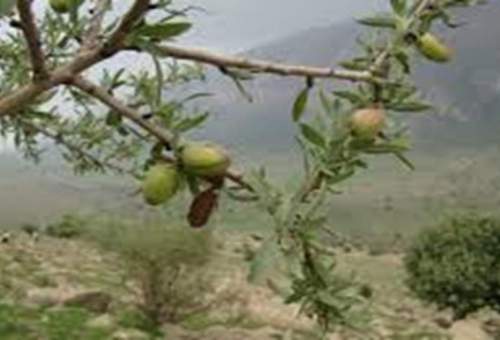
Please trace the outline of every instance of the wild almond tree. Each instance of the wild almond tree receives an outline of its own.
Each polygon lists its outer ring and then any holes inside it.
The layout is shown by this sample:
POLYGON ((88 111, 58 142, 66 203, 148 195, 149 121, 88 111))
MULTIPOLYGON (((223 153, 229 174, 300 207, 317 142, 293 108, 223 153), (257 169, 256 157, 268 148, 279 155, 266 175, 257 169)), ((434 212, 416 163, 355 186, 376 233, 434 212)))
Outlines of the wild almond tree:
MULTIPOLYGON (((369 35, 360 38, 357 55, 333 68, 279 63, 218 54, 199 48, 185 47, 174 43, 174 39, 189 30, 188 14, 191 8, 177 8, 172 0, 127 0, 128 9, 123 13, 112 9, 119 1, 103 0, 0 0, 0 68, 0 131, 4 137, 13 138, 16 147, 30 160, 38 160, 44 143, 51 139, 78 174, 93 171, 126 173, 142 181, 145 203, 161 206, 181 190, 190 190, 194 197, 187 217, 192 227, 201 227, 206 224, 221 195, 235 200, 256 202, 272 219, 276 231, 263 247, 277 247, 289 264, 292 291, 286 299, 286 303, 300 303, 305 314, 315 319, 326 330, 336 325, 350 323, 349 311, 362 299, 352 282, 339 279, 334 272, 334 253, 322 241, 322 235, 331 232, 322 213, 326 198, 339 184, 367 167, 367 154, 394 155, 411 169, 413 164, 403 155, 408 149, 406 130, 391 122, 401 113, 428 110, 431 106, 420 100, 418 90, 411 81, 412 65, 415 58, 423 57, 432 62, 448 62, 454 53, 433 31, 435 23, 440 22, 451 28, 458 27, 452 16, 455 8, 476 5, 478 0, 390 0, 392 10, 359 21, 370 28, 369 35), (263 170, 244 175, 233 173, 229 155, 218 146, 190 141, 185 134, 203 125, 209 117, 208 113, 191 111, 189 102, 204 95, 200 92, 167 100, 165 92, 204 77, 198 65, 214 66, 233 79, 240 90, 244 91, 243 83, 256 74, 265 73, 302 79, 305 85, 293 104, 292 117, 298 128, 297 140, 303 153, 303 179, 294 192, 273 185, 263 170), (317 91, 323 112, 313 116, 305 115, 309 97, 319 78, 335 81, 335 91, 317 91), (131 69, 116 67, 118 56, 125 53, 142 61, 144 67, 131 69), (35 13, 34 6, 45 2, 44 11, 35 13)), ((256 272, 266 256, 257 256, 252 269, 256 272)))

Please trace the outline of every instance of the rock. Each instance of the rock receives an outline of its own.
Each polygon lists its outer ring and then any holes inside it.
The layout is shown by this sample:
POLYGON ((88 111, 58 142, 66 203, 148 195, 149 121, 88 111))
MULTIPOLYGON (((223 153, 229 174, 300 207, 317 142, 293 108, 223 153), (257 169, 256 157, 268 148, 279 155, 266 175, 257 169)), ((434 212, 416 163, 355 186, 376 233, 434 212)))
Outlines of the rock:
POLYGON ((0 243, 5 244, 10 243, 12 237, 10 233, 9 232, 5 232, 0 235, 0 243))
POLYGON ((496 318, 490 318, 484 321, 482 328, 489 334, 493 336, 496 340, 496 338, 500 338, 500 320, 497 316, 496 318))
POLYGON ((473 320, 462 320, 454 323, 450 330, 451 335, 453 340, 487 340, 491 339, 483 330, 479 321, 473 320))
POLYGON ((150 339, 150 336, 146 333, 142 331, 135 329, 125 329, 117 331, 110 337, 114 340, 146 340, 150 339))
POLYGON ((63 306, 79 307, 95 313, 102 314, 107 312, 112 301, 112 297, 107 293, 100 291, 91 291, 89 292, 81 292, 67 298, 63 301, 63 306))
POLYGON ((441 316, 436 316, 433 320, 438 326, 444 329, 449 329, 453 324, 452 318, 449 316, 439 315, 441 316))
POLYGON ((58 304, 63 300, 64 296, 63 291, 57 288, 34 288, 27 291, 26 296, 26 303, 33 306, 40 307, 50 307, 54 306, 58 304))
POLYGON ((86 325, 88 328, 104 330, 111 330, 116 327, 115 326, 115 322, 113 318, 108 314, 104 314, 92 319, 91 319, 87 321, 86 325))

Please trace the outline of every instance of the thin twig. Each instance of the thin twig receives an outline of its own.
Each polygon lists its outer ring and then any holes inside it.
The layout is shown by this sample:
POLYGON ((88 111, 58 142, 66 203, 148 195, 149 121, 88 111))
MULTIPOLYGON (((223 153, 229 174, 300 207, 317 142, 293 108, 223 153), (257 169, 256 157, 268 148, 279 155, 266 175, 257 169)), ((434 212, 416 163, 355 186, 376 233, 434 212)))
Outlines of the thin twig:
POLYGON ((74 144, 70 142, 63 136, 31 122, 23 121, 22 125, 23 124, 44 136, 48 138, 57 144, 63 145, 68 151, 76 153, 92 162, 96 166, 102 169, 107 168, 112 170, 118 173, 125 173, 137 178, 137 174, 133 170, 125 169, 115 164, 105 161, 99 159, 90 153, 86 151, 74 144))
POLYGON ((110 0, 96 0, 96 2, 92 19, 90 20, 89 27, 84 36, 82 49, 91 49, 96 47, 98 43, 98 38, 102 28, 102 24, 106 13, 109 9, 111 4, 110 0))
MULTIPOLYGON (((388 47, 383 50, 378 56, 373 63, 369 69, 372 74, 376 74, 383 66, 386 61, 390 56, 393 42, 391 42, 388 47)), ((409 19, 410 19, 411 24, 420 18, 421 13, 435 0, 419 0, 419 2, 415 4, 413 11, 409 19)))
POLYGON ((40 37, 36 26, 35 19, 31 9, 32 0, 17 0, 17 6, 21 22, 21 29, 23 32, 27 43, 33 70, 33 77, 35 81, 48 78, 48 73, 45 66, 45 61, 44 54, 42 50, 40 37))

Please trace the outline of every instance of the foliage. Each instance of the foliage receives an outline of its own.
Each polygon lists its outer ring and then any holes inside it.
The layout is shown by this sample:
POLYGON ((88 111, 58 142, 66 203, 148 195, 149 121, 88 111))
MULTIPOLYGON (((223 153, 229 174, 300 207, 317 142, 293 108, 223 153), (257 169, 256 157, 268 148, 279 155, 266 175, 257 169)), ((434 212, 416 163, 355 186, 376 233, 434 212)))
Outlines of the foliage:
POLYGON ((137 285, 137 294, 140 301, 139 307, 155 325, 164 322, 177 322, 194 312, 201 310, 206 307, 206 294, 211 287, 210 275, 205 269, 206 264, 212 259, 213 247, 213 240, 210 231, 202 231, 196 233, 188 229, 156 222, 142 223, 128 223, 108 220, 104 223, 97 225, 89 231, 91 239, 106 249, 117 252, 124 261, 126 267, 127 279, 132 279, 137 285))
MULTIPOLYGON (((343 281, 335 275, 335 252, 323 243, 321 234, 328 226, 325 214, 327 195, 338 192, 338 185, 369 166, 370 157, 384 155, 394 156, 410 169, 415 167, 403 154, 411 148, 401 113, 412 114, 429 110, 432 106, 424 100, 412 80, 414 55, 418 52, 420 38, 433 30, 437 21, 457 29, 453 9, 483 3, 477 0, 390 0, 391 10, 358 21, 371 29, 358 39, 359 50, 357 55, 340 63, 341 68, 319 72, 317 68, 292 67, 231 58, 197 50, 172 47, 169 43, 192 28, 186 17, 193 8, 178 9, 172 0, 147 1, 143 0, 130 1, 130 8, 124 15, 112 10, 113 1, 102 0, 89 12, 89 0, 66 15, 47 10, 40 14, 40 22, 32 19, 29 4, 17 1, 17 13, 0 18, 9 26, 0 38, 0 135, 12 138, 16 147, 29 159, 39 161, 48 138, 62 149, 62 154, 78 174, 94 171, 126 173, 140 180, 152 165, 165 161, 171 163, 184 175, 193 198, 187 216, 192 227, 203 227, 216 209, 221 196, 245 202, 252 201, 271 217, 275 232, 265 244, 273 244, 287 261, 292 290, 288 302, 301 303, 303 312, 317 319, 325 331, 346 323, 346 312, 364 299, 355 297, 344 298, 343 293, 355 287, 352 280, 343 281), (210 116, 207 112, 194 109, 192 102, 208 93, 186 91, 187 86, 203 80, 203 73, 198 64, 179 62, 180 58, 218 66, 222 74, 231 78, 244 97, 251 99, 243 84, 259 71, 285 75, 299 75, 305 78, 305 84, 292 106, 292 119, 297 125, 297 139, 303 155, 303 177, 292 191, 277 187, 267 175, 264 168, 243 177, 228 171, 224 173, 188 173, 181 156, 183 148, 189 143, 189 132, 202 126, 210 116), (356 111, 375 108, 385 117, 377 121, 389 124, 366 128, 374 133, 368 138, 357 138, 349 122, 356 111), (320 113, 311 116, 308 111, 318 76, 352 80, 353 84, 330 91, 319 90, 320 113), (142 62, 140 68, 109 68, 121 52, 135 53, 142 62), (95 68, 87 81, 82 75, 87 69, 104 61, 110 62, 103 69, 95 68)), ((182 304, 176 281, 188 272, 187 268, 200 268, 206 259, 206 239, 197 240, 198 234, 156 228, 146 226, 118 233, 112 243, 133 265, 131 270, 141 283, 144 309, 157 321, 162 317, 177 318, 179 313, 168 309, 182 304)), ((72 235, 74 224, 63 225, 63 235, 72 235)), ((263 257, 256 255, 252 269, 257 272, 263 257)), ((221 172, 231 163, 228 157, 221 172)), ((439 39, 441 48, 447 50, 444 42, 439 39)), ((0 13, 7 14, 10 3, 0 13)))
POLYGON ((36 339, 61 340, 70 338, 77 339, 91 339, 100 340, 109 339, 111 334, 103 330, 86 328, 86 322, 94 316, 88 312, 75 308, 60 308, 56 310, 44 310, 34 309, 18 305, 0 304, 0 333, 3 339, 36 339))
POLYGON ((472 213, 460 214, 452 216, 438 226, 421 233, 409 250, 405 258, 405 266, 408 273, 407 285, 418 297, 427 302, 434 303, 441 308, 451 308, 454 312, 456 318, 460 319, 482 308, 487 307, 500 311, 500 298, 499 294, 500 282, 500 220, 495 218, 482 216, 472 213))
POLYGON ((85 228, 86 222, 84 218, 79 216, 70 214, 65 214, 67 215, 62 216, 61 220, 48 225, 45 229, 46 234, 52 237, 69 239, 79 237, 85 232, 85 228))

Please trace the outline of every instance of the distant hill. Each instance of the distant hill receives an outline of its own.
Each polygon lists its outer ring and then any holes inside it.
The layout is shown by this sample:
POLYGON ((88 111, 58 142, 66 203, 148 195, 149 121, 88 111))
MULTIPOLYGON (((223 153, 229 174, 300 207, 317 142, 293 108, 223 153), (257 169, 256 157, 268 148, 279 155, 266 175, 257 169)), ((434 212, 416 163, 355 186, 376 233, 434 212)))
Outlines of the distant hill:
MULTIPOLYGON (((415 73, 416 80, 423 90, 424 94, 442 110, 447 110, 446 116, 430 115, 409 120, 415 128, 415 140, 423 146, 441 147, 458 146, 474 147, 483 143, 500 142, 500 135, 495 127, 500 127, 500 38, 500 21, 500 5, 490 4, 467 12, 463 20, 469 24, 455 31, 443 33, 457 52, 456 59, 448 65, 437 65, 421 60, 415 73)), ((215 96, 209 104, 215 113, 215 118, 206 132, 206 136, 214 136, 231 145, 263 147, 267 150, 279 151, 288 148, 293 141, 293 126, 289 120, 290 109, 294 98, 303 83, 296 79, 263 76, 249 84, 248 89, 254 96, 254 103, 246 102, 229 80, 214 74, 212 78, 215 96)), ((327 27, 313 28, 268 45, 251 50, 247 54, 259 58, 316 65, 334 65, 338 61, 353 55, 354 41, 361 31, 359 26, 352 21, 327 27)))

